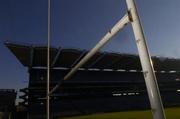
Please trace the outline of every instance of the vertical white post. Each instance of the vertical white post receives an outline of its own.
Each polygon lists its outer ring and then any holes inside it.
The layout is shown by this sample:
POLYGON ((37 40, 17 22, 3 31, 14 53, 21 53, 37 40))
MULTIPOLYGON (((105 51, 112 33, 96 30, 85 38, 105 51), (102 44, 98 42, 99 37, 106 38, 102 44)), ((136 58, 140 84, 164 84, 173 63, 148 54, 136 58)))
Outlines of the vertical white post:
POLYGON ((51 12, 50 14, 51 10, 51 0, 48 0, 48 42, 47 46, 48 44, 47 51, 47 91, 46 94, 47 98, 46 102, 47 100, 46 105, 46 115, 47 113, 46 117, 47 115, 46 119, 49 119, 50 117, 50 113, 49 106, 50 108, 49 102, 50 104, 49 88, 50 76, 50 45, 51 31, 51 12))
POLYGON ((140 21, 140 19, 138 15, 136 6, 135 5, 135 1, 133 0, 126 0, 126 1, 132 22, 132 26, 135 37, 136 43, 138 50, 141 63, 144 75, 146 85, 149 98, 154 119, 166 119, 163 106, 161 99, 160 93, 159 90, 158 85, 155 74, 153 66, 150 55, 148 51, 148 49, 146 43, 145 38, 142 27, 140 21))

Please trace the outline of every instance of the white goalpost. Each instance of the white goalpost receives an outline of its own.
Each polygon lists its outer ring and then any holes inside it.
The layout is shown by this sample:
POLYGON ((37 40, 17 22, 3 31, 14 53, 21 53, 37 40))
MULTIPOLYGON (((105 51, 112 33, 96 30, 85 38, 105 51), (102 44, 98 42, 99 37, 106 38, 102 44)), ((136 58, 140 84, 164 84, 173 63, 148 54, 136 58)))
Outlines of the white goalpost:
POLYGON ((165 113, 164 112, 164 108, 162 102, 160 93, 156 77, 154 70, 153 65, 148 49, 146 42, 145 37, 140 20, 139 16, 138 15, 136 6, 134 0, 126 0, 127 6, 130 13, 132 19, 131 23, 135 38, 137 47, 143 72, 145 81, 148 94, 151 107, 151 109, 153 116, 154 119, 166 119, 165 113))
MULTIPOLYGON (((135 40, 137 47, 144 76, 146 86, 150 103, 153 116, 154 119, 166 119, 160 93, 156 77, 154 70, 153 65, 150 54, 149 53, 147 45, 143 31, 139 16, 138 15, 137 9, 136 7, 135 0, 126 0, 128 11, 114 26, 96 45, 96 46, 89 51, 67 74, 63 79, 63 80, 67 80, 72 77, 74 73, 76 73, 79 68, 84 64, 106 44, 111 40, 113 36, 119 32, 121 30, 129 23, 132 25, 133 33, 134 31, 135 40)), ((60 86, 61 82, 61 80, 56 86, 49 91, 49 84, 47 84, 48 89, 47 100, 47 104, 49 104, 48 102, 49 100, 49 96, 60 86)), ((49 113, 47 109, 47 111, 47 116, 49 113)), ((49 105, 47 106, 49 109, 49 105)), ((50 81, 46 82, 49 83, 49 82, 50 81)))
POLYGON ((47 84, 46 88, 47 86, 46 91, 46 119, 50 119, 50 97, 49 93, 50 89, 50 48, 51 34, 51 0, 48 0, 48 26, 47 24, 48 30, 47 28, 48 32, 47 30, 48 34, 47 38, 48 36, 47 41, 48 39, 47 46, 47 84))

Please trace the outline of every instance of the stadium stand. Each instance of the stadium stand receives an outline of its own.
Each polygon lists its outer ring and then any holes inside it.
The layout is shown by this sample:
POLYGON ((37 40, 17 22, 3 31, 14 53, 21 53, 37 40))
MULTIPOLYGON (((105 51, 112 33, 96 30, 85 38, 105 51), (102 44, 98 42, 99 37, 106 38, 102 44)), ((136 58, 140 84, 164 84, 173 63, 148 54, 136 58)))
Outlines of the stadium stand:
MULTIPOLYGON (((58 90, 54 92, 51 96, 50 104, 51 108, 51 113, 54 118, 65 116, 88 114, 104 112, 124 111, 129 110, 140 110, 150 108, 143 75, 140 64, 139 57, 135 55, 127 54, 114 53, 104 52, 99 52, 82 67, 78 71, 72 78, 66 81, 62 81, 62 83, 58 90)), ((29 118, 38 119, 45 118, 46 92, 46 76, 47 72, 46 67, 47 48, 45 46, 23 45, 14 43, 6 42, 6 45, 23 65, 28 68, 29 78, 29 85, 25 92, 29 99, 25 99, 25 95, 21 97, 26 101, 22 104, 27 104, 29 118)), ((180 105, 180 60, 174 58, 152 57, 152 59, 158 82, 162 96, 163 101, 165 106, 176 106, 180 105)), ((57 84, 59 80, 62 80, 65 75, 88 51, 75 49, 51 48, 50 52, 51 56, 50 61, 51 61, 50 88, 51 88, 57 84)))

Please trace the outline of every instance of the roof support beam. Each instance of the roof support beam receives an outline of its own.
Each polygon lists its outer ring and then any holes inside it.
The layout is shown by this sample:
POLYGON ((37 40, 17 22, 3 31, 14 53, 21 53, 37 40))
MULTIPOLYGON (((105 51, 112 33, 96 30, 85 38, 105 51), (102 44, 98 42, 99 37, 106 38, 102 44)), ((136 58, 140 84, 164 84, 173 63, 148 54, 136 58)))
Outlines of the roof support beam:
POLYGON ((74 65, 77 64, 77 62, 79 62, 82 57, 86 54, 86 50, 83 50, 79 57, 77 58, 71 66, 72 67, 76 66, 74 65))
MULTIPOLYGON (((106 34, 96 45, 93 49, 91 49, 89 53, 87 53, 77 65, 71 69, 69 73, 65 76, 63 80, 67 80, 68 79, 83 65, 93 56, 107 43, 111 40, 113 36, 114 36, 122 29, 130 22, 129 18, 129 14, 125 14, 122 18, 122 19, 119 20, 111 30, 107 33, 106 34)), ((50 92, 49 94, 51 94, 60 86, 62 81, 60 81, 50 92)))
POLYGON ((34 46, 31 46, 30 51, 30 69, 31 69, 33 65, 34 55, 34 46))
POLYGON ((52 65, 51 63, 51 67, 54 67, 55 63, 56 63, 59 56, 61 52, 61 47, 59 47, 58 51, 54 59, 53 60, 52 65))
POLYGON ((103 53, 102 55, 98 57, 95 61, 91 63, 88 67, 89 68, 93 67, 94 65, 104 57, 106 53, 103 53))

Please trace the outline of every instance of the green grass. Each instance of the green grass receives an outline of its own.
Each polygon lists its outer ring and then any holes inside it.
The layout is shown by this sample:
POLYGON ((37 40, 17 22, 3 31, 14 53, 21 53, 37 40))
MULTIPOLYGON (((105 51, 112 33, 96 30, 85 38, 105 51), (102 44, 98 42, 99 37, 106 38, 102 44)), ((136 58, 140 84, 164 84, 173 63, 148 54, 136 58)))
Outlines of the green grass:
MULTIPOLYGON (((84 116, 78 116, 74 117, 62 118, 65 119, 153 119, 152 114, 150 110, 145 110, 147 111, 134 111, 122 112, 106 113, 96 114, 84 116)), ((180 119, 180 108, 167 108, 166 110, 165 108, 165 114, 166 112, 167 119, 180 119)))

